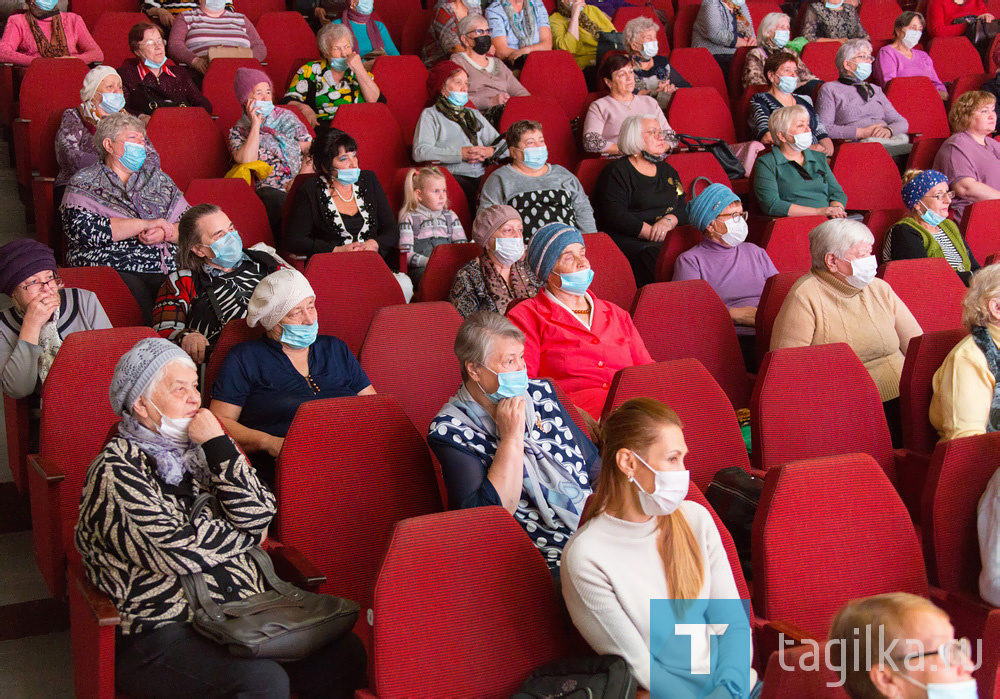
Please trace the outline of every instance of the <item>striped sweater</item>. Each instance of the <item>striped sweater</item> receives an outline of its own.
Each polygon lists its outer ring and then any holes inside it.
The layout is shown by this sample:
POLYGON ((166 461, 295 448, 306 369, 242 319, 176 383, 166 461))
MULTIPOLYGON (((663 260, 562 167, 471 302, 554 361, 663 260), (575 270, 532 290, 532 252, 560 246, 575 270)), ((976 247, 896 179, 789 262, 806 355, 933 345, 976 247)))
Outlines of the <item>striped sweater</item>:
POLYGON ((179 63, 190 64, 197 56, 206 56, 210 48, 218 46, 249 48, 253 51, 253 57, 259 61, 265 61, 267 49, 251 22, 242 14, 228 10, 218 17, 211 17, 198 8, 178 15, 171 28, 168 45, 168 53, 173 60, 179 63))

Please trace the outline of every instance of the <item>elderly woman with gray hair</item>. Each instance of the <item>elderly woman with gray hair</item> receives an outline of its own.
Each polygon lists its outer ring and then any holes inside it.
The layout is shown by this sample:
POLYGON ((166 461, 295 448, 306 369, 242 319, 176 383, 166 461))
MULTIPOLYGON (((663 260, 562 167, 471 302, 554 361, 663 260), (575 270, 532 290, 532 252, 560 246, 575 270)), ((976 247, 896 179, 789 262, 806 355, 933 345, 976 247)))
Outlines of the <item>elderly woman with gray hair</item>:
POLYGON ((468 76, 468 99, 487 119, 494 127, 498 127, 505 106, 511 97, 530 95, 503 61, 488 55, 491 48, 491 32, 489 22, 480 14, 470 14, 458 21, 458 38, 459 46, 450 57, 455 63, 465 69, 468 76))
POLYGON ((836 53, 835 60, 840 76, 838 81, 825 83, 820 89, 817 99, 817 116, 832 139, 843 139, 882 143, 893 156, 907 154, 911 149, 907 133, 908 123, 894 108, 881 88, 866 82, 872 72, 873 59, 871 43, 864 39, 853 39, 843 44, 836 53))
POLYGON ((635 94, 652 96, 664 111, 668 109, 670 101, 677 89, 692 86, 669 62, 667 57, 659 54, 660 48, 657 37, 659 27, 650 17, 640 16, 627 21, 623 31, 623 38, 627 52, 631 56, 635 79, 635 94))
POLYGON ((430 425, 428 443, 441 464, 451 509, 501 505, 510 512, 541 552, 554 576, 558 575, 562 548, 578 527, 586 500, 601 468, 598 450, 577 426, 547 380, 529 380, 526 368, 524 334, 503 316, 483 310, 468 317, 457 333, 455 347, 463 382, 457 394, 449 400, 430 425))
POLYGON ((687 202, 681 179, 676 170, 662 159, 667 150, 666 135, 655 115, 645 114, 627 117, 624 121, 618 138, 618 149, 627 156, 611 162, 601 173, 594 194, 595 213, 601 229, 609 234, 629 260, 639 286, 655 281, 655 270, 662 243, 670 232, 679 225, 687 223, 687 202))
MULTIPOLYGON (((744 89, 753 85, 770 85, 764 66, 768 58, 777 51, 783 51, 791 38, 791 21, 788 15, 778 12, 772 12, 763 17, 757 29, 758 45, 750 49, 747 55, 742 80, 744 89)), ((795 62, 795 75, 796 80, 795 91, 804 94, 811 94, 815 88, 822 84, 819 78, 809 70, 796 53, 792 52, 795 62)))
POLYGON ((88 579, 114 602, 122 619, 115 645, 116 689, 131 696, 238 696, 287 697, 291 689, 304 696, 349 696, 364 683, 366 659, 363 644, 350 633, 295 663, 235 657, 223 646, 197 633, 191 622, 192 609, 181 576, 203 573, 209 596, 218 603, 243 599, 266 591, 251 551, 264 541, 276 510, 274 497, 212 413, 202 408, 196 368, 186 353, 163 337, 141 339, 117 364, 109 392, 112 409, 122 418, 116 435, 88 467, 74 539, 88 579), (219 515, 191 517, 191 507, 197 496, 212 494, 222 506, 219 515))
POLYGON ((874 236, 864 224, 850 219, 833 219, 820 224, 809 233, 812 270, 791 287, 775 321, 770 349, 845 342, 852 348, 868 370, 882 399, 894 446, 902 442, 899 408, 899 382, 905 354, 910 340, 923 332, 913 315, 887 283, 875 277, 878 262, 873 254, 874 236))

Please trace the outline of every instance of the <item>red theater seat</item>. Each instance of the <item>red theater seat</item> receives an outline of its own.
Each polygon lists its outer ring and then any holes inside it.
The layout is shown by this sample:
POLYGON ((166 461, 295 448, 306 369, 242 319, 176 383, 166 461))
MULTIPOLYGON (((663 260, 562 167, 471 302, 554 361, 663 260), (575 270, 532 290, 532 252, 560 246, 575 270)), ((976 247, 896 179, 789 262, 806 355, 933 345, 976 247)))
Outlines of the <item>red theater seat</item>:
POLYGON ((879 276, 888 283, 914 316, 924 332, 962 328, 962 303, 967 291, 965 285, 944 258, 923 258, 891 261, 883 265, 879 271, 879 276))

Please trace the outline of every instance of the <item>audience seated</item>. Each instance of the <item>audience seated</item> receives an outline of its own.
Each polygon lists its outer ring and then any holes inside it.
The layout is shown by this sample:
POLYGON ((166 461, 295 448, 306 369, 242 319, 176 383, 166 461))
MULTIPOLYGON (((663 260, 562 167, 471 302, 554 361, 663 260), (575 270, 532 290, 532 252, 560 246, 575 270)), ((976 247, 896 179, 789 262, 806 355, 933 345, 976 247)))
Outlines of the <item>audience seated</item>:
POLYGON ((583 0, 555 0, 555 11, 549 18, 553 45, 555 49, 565 50, 571 53, 581 69, 592 70, 596 66, 598 38, 601 33, 617 31, 610 17, 595 5, 589 5, 583 0))
POLYGON ((817 99, 817 116, 831 138, 883 143, 891 155, 907 154, 911 148, 907 134, 908 122, 894 108, 880 87, 865 82, 872 70, 872 45, 865 39, 853 39, 844 43, 836 52, 835 61, 841 80, 825 83, 820 89, 817 99))
POLYGON ((265 72, 252 68, 242 67, 237 69, 234 81, 235 97, 243 107, 243 116, 229 131, 229 148, 235 162, 241 165, 261 160, 271 167, 271 174, 256 182, 255 191, 265 206, 272 231, 280 232, 283 207, 289 188, 297 175, 312 172, 312 163, 308 154, 312 139, 306 127, 291 110, 273 105, 273 84, 265 72))
MULTIPOLYGON (((166 30, 170 28, 176 16, 187 11, 199 8, 200 4, 199 0, 145 0, 142 4, 142 11, 166 30)), ((224 7, 230 11, 234 10, 233 2, 227 2, 224 7)))
POLYGON ((967 285, 972 275, 980 266, 955 223, 947 218, 950 204, 955 193, 949 191, 948 178, 937 170, 908 170, 903 177, 902 199, 909 210, 909 215, 890 228, 885 237, 881 257, 883 261, 931 257, 941 257, 947 260, 967 285))
POLYGON ((627 21, 623 31, 623 39, 627 53, 631 58, 635 81, 634 91, 638 95, 647 95, 655 99, 665 113, 670 102, 677 89, 692 86, 669 62, 667 57, 659 54, 661 49, 657 38, 658 26, 650 17, 639 16, 627 21))
POLYGON ((906 592, 882 594, 849 602, 835 617, 829 634, 831 667, 840 668, 844 691, 852 699, 872 699, 878 697, 977 697, 977 685, 972 676, 973 666, 969 639, 957 639, 947 614, 927 599, 906 592))
MULTIPOLYGON (((424 45, 421 51, 421 58, 428 68, 432 67, 435 63, 463 50, 460 38, 464 34, 460 28, 460 21, 468 16, 482 16, 481 1, 449 0, 437 0, 432 10, 433 14, 424 45)), ((487 39, 485 43, 489 45, 491 40, 487 39)))
POLYGON ((927 7, 929 33, 933 37, 942 37, 946 36, 955 37, 965 35, 968 25, 960 18, 971 17, 980 18, 987 22, 994 21, 994 15, 988 11, 986 0, 963 0, 959 2, 955 0, 929 0, 927 7))
POLYGON ((225 0, 200 0, 198 7, 174 16, 168 43, 168 53, 173 60, 186 64, 203 74, 207 71, 210 59, 210 49, 217 47, 242 49, 244 53, 260 62, 266 59, 267 49, 253 25, 246 16, 227 8, 225 0))
POLYGON ((250 327, 262 326, 266 332, 261 339, 242 343, 230 350, 223 362, 212 392, 211 410, 251 460, 260 476, 270 485, 274 482, 274 461, 281 449, 285 436, 299 406, 304 402, 341 396, 375 394, 370 381, 345 343, 334 336, 318 335, 319 322, 315 306, 315 292, 302 274, 292 269, 282 269, 267 276, 258 284, 250 298, 247 311, 247 322, 250 327))
POLYGON ((322 58, 303 65, 293 77, 284 98, 285 102, 299 110, 313 127, 332 119, 339 107, 344 104, 384 102, 384 98, 370 73, 363 65, 360 54, 352 47, 353 35, 348 28, 336 23, 324 25, 317 36, 317 42, 322 58))
POLYGON ((602 231, 608 233, 629 260, 638 286, 655 281, 656 266, 662 244, 673 229, 688 222, 687 202, 680 176, 674 168, 662 159, 668 148, 666 136, 656 116, 663 114, 657 109, 655 114, 628 116, 622 124, 618 141, 620 152, 627 156, 616 160, 605 167, 598 180, 594 195, 595 211, 602 231))
POLYGON ((348 27, 351 31, 353 39, 353 51, 361 56, 368 63, 365 67, 369 70, 375 58, 381 55, 399 56, 399 52, 392 40, 384 23, 375 19, 374 13, 374 0, 351 0, 340 19, 336 19, 333 23, 341 23, 348 27))
POLYGON ((110 388, 111 407, 122 418, 116 435, 92 463, 84 485, 75 537, 87 579, 113 602, 122 620, 114 642, 116 687, 131 696, 178 695, 230 695, 287 696, 290 689, 304 695, 347 696, 364 684, 366 663, 363 642, 349 632, 297 662, 281 663, 268 659, 234 657, 225 646, 198 633, 191 623, 192 609, 180 576, 202 572, 209 597, 218 604, 245 598, 267 591, 251 552, 265 540, 276 509, 275 498, 213 414, 201 406, 197 369, 187 354, 164 338, 145 338, 119 360, 110 388), (222 506, 215 516, 191 517, 191 502, 202 493, 212 494, 222 506))
POLYGON ((176 269, 177 222, 188 206, 183 194, 153 159, 147 159, 145 126, 137 119, 125 113, 109 114, 98 122, 94 139, 101 161, 79 171, 69 180, 61 206, 62 223, 68 243, 67 262, 69 266, 109 266, 117 270, 134 295, 148 323, 156 295, 167 274, 176 269))
POLYGON ((894 446, 900 446, 901 432, 899 405, 899 382, 906 350, 911 339, 923 333, 910 311, 886 282, 875 278, 877 262, 872 252, 874 237, 865 225, 856 220, 827 220, 808 234, 813 268, 791 288, 775 320, 770 349, 845 342, 851 347, 868 370, 881 396, 894 446))
POLYGON ((846 2, 842 0, 838 3, 828 2, 809 2, 802 17, 802 34, 809 42, 837 41, 843 43, 848 40, 855 39, 869 40, 869 35, 861 24, 859 3, 846 2))
POLYGON ((25 0, 26 13, 11 15, 7 20, 0 43, 0 63, 9 63, 24 69, 36 58, 77 57, 89 64, 103 61, 103 52, 91 35, 80 15, 58 9, 56 0, 25 0))
POLYGON ((799 81, 797 69, 799 60, 794 53, 779 50, 771 53, 764 64, 764 73, 769 89, 765 92, 759 92, 751 97, 748 119, 751 137, 765 144, 775 144, 768 130, 770 115, 779 108, 799 105, 807 111, 809 127, 812 135, 812 142, 809 147, 829 157, 833 156, 833 143, 822 123, 818 119, 810 96, 802 94, 795 94, 799 81))
POLYGON ((504 0, 490 3, 484 13, 490 27, 495 55, 513 68, 521 68, 528 54, 535 51, 545 51, 553 49, 552 34, 546 8, 542 0, 504 0))
POLYGON ((753 182, 757 200, 763 213, 769 216, 803 216, 822 215, 831 218, 842 218, 846 216, 847 197, 832 173, 824 149, 813 149, 816 139, 810 128, 810 111, 801 104, 778 108, 769 115, 768 128, 771 142, 777 146, 757 158, 753 182))
MULTIPOLYGON (((991 265, 974 274, 963 305, 963 323, 971 333, 954 347, 933 376, 933 394, 928 417, 943 441, 1000 430, 1000 417, 997 388, 1000 369, 1000 265, 991 265)), ((995 604, 1000 597, 994 597, 991 603, 995 604)))
POLYGON ((654 696, 752 697, 759 693, 756 673, 751 667, 753 648, 748 618, 741 608, 737 615, 727 614, 709 600, 739 600, 740 596, 721 536, 709 511, 700 504, 686 500, 690 476, 683 463, 687 450, 680 419, 672 409, 651 398, 632 398, 608 415, 603 426, 602 466, 590 505, 593 515, 571 538, 565 549, 562 592, 574 624, 596 653, 624 657, 641 690, 651 690, 654 696), (654 599, 670 605, 675 601, 699 600, 703 603, 677 614, 685 623, 700 624, 700 641, 683 639, 662 629, 672 620, 651 604, 654 599), (726 630, 719 638, 710 638, 709 626, 720 623, 726 630), (712 671, 693 675, 696 665, 712 671), (661 648, 655 644, 657 636, 667 641, 661 648))
POLYGON ((318 177, 308 178, 300 184, 291 207, 285 230, 285 246, 290 253, 309 256, 316 253, 367 250, 378 251, 386 260, 391 252, 398 249, 399 233, 396 220, 383 189, 372 171, 360 169, 356 140, 339 129, 329 128, 320 131, 313 143, 311 154, 318 177))
POLYGON ((595 100, 590 105, 583 125, 583 144, 587 152, 605 155, 620 155, 618 137, 627 116, 638 114, 648 114, 657 121, 660 129, 669 132, 673 132, 656 99, 647 95, 635 94, 636 81, 631 59, 624 53, 612 53, 605 58, 598 72, 598 78, 609 91, 608 95, 595 100))
POLYGON ((226 323, 233 319, 246 317, 249 300, 258 283, 281 266, 280 261, 264 250, 244 249, 239 233, 223 210, 212 204, 199 204, 185 211, 178 224, 177 271, 170 274, 160 289, 152 315, 153 327, 160 335, 178 344, 198 364, 204 363, 226 323))
POLYGON ((11 297, 13 304, 0 314, 0 366, 3 394, 18 399, 39 392, 62 342, 67 335, 77 331, 110 328, 111 324, 96 295, 90 291, 72 288, 67 289, 58 275, 55 257, 50 248, 32 239, 19 239, 0 247, 0 293, 11 297))
POLYGON ((457 333, 455 348, 463 380, 458 392, 446 403, 429 427, 428 443, 440 463, 451 509, 487 506, 503 506, 525 530, 546 561, 553 575, 557 577, 564 544, 578 527, 583 508, 601 466, 597 448, 578 427, 548 381, 527 379, 524 334, 509 321, 496 313, 483 311, 468 316, 457 333))
POLYGON ((455 275, 448 299, 463 317, 467 318, 481 310, 504 314, 511 303, 522 299, 534 297, 542 285, 526 262, 522 219, 515 209, 506 205, 492 205, 480 211, 473 224, 472 235, 473 241, 483 249, 482 254, 462 267, 455 275))
POLYGON ((728 307, 742 345, 746 345, 744 355, 753 356, 753 341, 756 313, 766 280, 778 272, 765 251, 757 245, 745 241, 748 233, 747 217, 739 197, 723 184, 711 183, 688 206, 690 222, 704 233, 702 241, 695 247, 682 253, 677 259, 674 268, 673 281, 705 279, 728 307))
POLYGON ((586 254, 584 239, 578 230, 568 225, 553 223, 542 227, 530 241, 526 260, 544 286, 539 294, 518 304, 508 311, 508 317, 526 336, 524 356, 529 377, 551 377, 558 383, 577 407, 595 419, 600 417, 614 373, 623 367, 652 363, 651 358, 628 313, 612 303, 598 299, 588 290, 594 274, 586 254))
POLYGON ((578 179, 561 165, 547 163, 548 155, 541 123, 523 119, 511 125, 506 134, 506 142, 509 148, 512 162, 497 169, 484 182, 479 201, 479 210, 498 204, 508 204, 520 213, 524 224, 524 234, 526 242, 540 228, 547 223, 558 222, 578 228, 584 233, 597 232, 592 206, 578 179))
POLYGON ((455 213, 448 208, 447 181, 436 167, 409 170, 404 183, 404 204, 399 219, 399 249, 406 257, 407 268, 403 270, 409 274, 415 287, 419 284, 433 249, 442 244, 467 242, 467 238, 461 222, 455 213))
POLYGON ((795 71, 792 75, 798 80, 794 91, 804 94, 811 94, 814 88, 820 84, 819 78, 809 70, 796 52, 784 50, 791 38, 791 21, 788 15, 776 11, 768 14, 762 19, 758 28, 759 44, 750 49, 747 55, 742 80, 744 89, 753 85, 771 85, 764 67, 768 57, 777 51, 784 51, 795 58, 795 71))
POLYGON ((414 133, 413 146, 413 158, 415 162, 439 162, 450 171, 462 187, 470 204, 470 208, 474 208, 478 189, 485 170, 484 163, 494 155, 500 136, 496 130, 476 108, 469 106, 469 79, 467 71, 451 60, 444 60, 435 65, 428 75, 427 88, 431 105, 422 111, 414 133))
POLYGON ((876 57, 873 68, 873 81, 884 88, 895 77, 925 76, 931 80, 944 100, 948 99, 948 90, 938 76, 929 53, 914 48, 920 41, 925 27, 924 16, 918 12, 907 11, 899 15, 894 24, 894 39, 892 43, 881 48, 876 57))
POLYGON ((122 80, 127 110, 135 116, 150 116, 157 107, 197 106, 211 112, 213 107, 195 84, 187 68, 175 64, 167 58, 163 31, 159 26, 148 23, 137 23, 128 34, 129 48, 135 55, 135 59, 128 59, 118 70, 122 80))
POLYGON ((955 222, 960 224, 966 208, 975 201, 1000 199, 1000 143, 990 136, 997 126, 996 99, 993 95, 980 91, 969 91, 957 98, 949 111, 949 123, 953 134, 940 147, 934 159, 934 168, 947 176, 949 185, 955 194, 951 209, 955 222))
POLYGON ((498 126, 506 103, 512 97, 530 95, 503 61, 488 55, 492 48, 489 22, 480 14, 470 14, 458 22, 459 43, 451 57, 455 63, 465 69, 468 75, 469 87, 469 99, 494 127, 498 126))
POLYGON ((746 46, 752 47, 758 45, 751 16, 745 0, 704 0, 701 4, 692 32, 692 47, 708 49, 720 64, 724 74, 728 74, 730 65, 737 49, 746 46))

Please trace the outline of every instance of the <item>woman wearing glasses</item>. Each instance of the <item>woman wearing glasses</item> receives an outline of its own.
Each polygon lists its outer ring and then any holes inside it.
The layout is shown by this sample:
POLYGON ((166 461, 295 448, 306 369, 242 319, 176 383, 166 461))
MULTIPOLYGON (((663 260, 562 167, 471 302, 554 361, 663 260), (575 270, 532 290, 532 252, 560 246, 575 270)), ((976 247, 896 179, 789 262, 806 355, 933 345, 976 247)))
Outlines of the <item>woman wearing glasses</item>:
POLYGON ((947 218, 954 192, 949 191, 947 176, 936 170, 908 170, 903 176, 902 198, 910 213, 888 231, 881 252, 882 261, 931 257, 944 257, 967 285, 972 275, 980 266, 965 241, 957 225, 947 218))
POLYGON ((496 129, 499 124, 505 106, 511 97, 530 95, 503 61, 488 55, 491 48, 491 32, 489 24, 483 16, 476 14, 469 14, 458 22, 459 47, 451 58, 468 73, 468 97, 471 102, 496 129))
POLYGON ((482 17, 481 0, 439 0, 433 7, 432 17, 420 55, 425 65, 430 68, 439 61, 454 53, 462 50, 459 25, 462 19, 471 16, 482 17))
POLYGON ((126 60, 118 70, 123 85, 126 110, 136 116, 145 115, 150 116, 158 106, 199 106, 211 113, 212 106, 194 83, 187 68, 176 65, 166 57, 164 34, 162 28, 147 22, 140 22, 132 27, 128 36, 129 47, 135 57, 126 60))
POLYGON ((40 390, 61 344, 67 335, 77 331, 110 328, 111 324, 95 294, 83 289, 65 289, 59 276, 53 250, 34 239, 19 239, 0 248, 0 292, 12 297, 13 305, 0 314, 0 373, 4 393, 14 399, 24 398, 40 390))
POLYGON ((949 122, 953 135, 942 144, 935 158, 933 168, 947 175, 950 187, 956 194, 952 207, 955 222, 960 224, 967 206, 977 201, 1000 199, 1000 144, 990 136, 997 129, 996 98, 991 94, 980 90, 963 93, 953 104, 949 113, 949 122))

